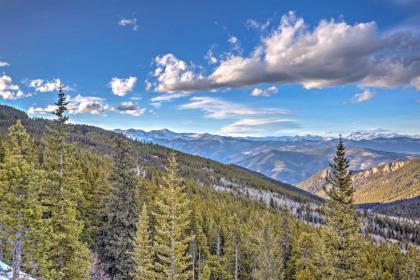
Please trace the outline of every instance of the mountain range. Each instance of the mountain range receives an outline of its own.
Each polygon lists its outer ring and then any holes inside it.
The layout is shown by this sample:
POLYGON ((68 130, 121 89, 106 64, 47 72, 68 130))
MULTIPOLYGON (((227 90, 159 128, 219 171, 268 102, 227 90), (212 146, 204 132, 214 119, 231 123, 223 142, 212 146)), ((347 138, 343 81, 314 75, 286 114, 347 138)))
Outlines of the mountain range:
MULTIPOLYGON (((328 167, 328 163, 333 156, 338 139, 334 138, 310 135, 304 136, 254 137, 232 137, 208 134, 178 133, 165 129, 148 131, 132 129, 124 130, 119 129, 115 132, 121 133, 135 140, 157 144, 176 149, 191 154, 197 155, 224 163, 232 163, 263 174, 274 179, 291 184, 301 183, 317 172, 328 167)), ((355 171, 364 170, 386 163, 412 159, 420 156, 420 138, 418 137, 370 131, 368 132, 355 132, 345 137, 344 140, 351 163, 351 169, 355 171)))

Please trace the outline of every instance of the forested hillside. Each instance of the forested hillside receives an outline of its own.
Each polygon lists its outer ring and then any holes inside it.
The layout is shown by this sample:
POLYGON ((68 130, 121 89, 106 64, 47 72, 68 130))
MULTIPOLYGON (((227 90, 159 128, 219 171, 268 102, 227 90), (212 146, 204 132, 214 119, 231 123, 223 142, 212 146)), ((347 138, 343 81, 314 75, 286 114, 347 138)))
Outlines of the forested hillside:
MULTIPOLYGON (((26 114, 9 107, 0 106, 0 128, 1 132, 0 153, 0 260, 10 264, 15 274, 23 271, 40 279, 200 279, 205 280, 230 279, 416 279, 420 274, 420 259, 416 247, 404 243, 375 245, 368 239, 359 234, 360 222, 352 205, 351 185, 344 148, 340 142, 334 166, 335 173, 331 178, 335 183, 323 213, 325 225, 319 226, 321 219, 319 213, 323 200, 306 192, 235 166, 222 164, 198 157, 176 152, 160 146, 132 141, 116 133, 89 126, 67 124, 64 93, 60 95, 54 121, 28 118, 26 114)), ((411 236, 410 241, 416 240, 417 236, 411 236)))
MULTIPOLYGON (((395 162, 382 165, 366 170, 355 172, 352 176, 353 185, 355 190, 354 197, 356 203, 367 203, 390 202, 398 200, 413 198, 420 195, 420 160, 414 159, 415 160, 395 162)), ((320 196, 326 196, 322 188, 328 185, 326 180, 327 170, 322 170, 304 182, 297 186, 320 196)))

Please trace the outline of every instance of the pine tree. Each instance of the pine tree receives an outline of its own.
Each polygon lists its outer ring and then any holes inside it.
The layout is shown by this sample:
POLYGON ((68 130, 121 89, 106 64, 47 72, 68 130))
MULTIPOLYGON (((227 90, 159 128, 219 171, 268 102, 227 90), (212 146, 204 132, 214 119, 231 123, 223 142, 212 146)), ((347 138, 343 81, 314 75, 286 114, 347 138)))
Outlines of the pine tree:
POLYGON ((301 234, 296 243, 296 245, 293 249, 292 257, 292 261, 295 273, 295 280, 305 280, 320 279, 318 263, 317 259, 319 258, 313 234, 305 232, 301 234))
POLYGON ((156 199, 156 206, 157 210, 154 214, 156 221, 156 233, 154 246, 157 257, 157 261, 155 265, 159 279, 186 280, 191 277, 191 273, 190 266, 191 256, 188 251, 188 247, 193 238, 190 231, 191 208, 183 186, 177 177, 177 165, 175 153, 171 153, 167 169, 167 173, 164 179, 164 185, 161 186, 156 199))
POLYGON ((114 164, 110 180, 112 188, 103 216, 103 222, 97 244, 100 257, 103 265, 106 271, 110 276, 112 280, 129 280, 134 278, 131 275, 135 268, 135 264, 132 257, 133 245, 136 232, 136 224, 138 220, 138 204, 137 200, 138 182, 134 171, 134 167, 130 149, 125 139, 117 138, 114 159, 114 164))
POLYGON ((2 140, 1 138, 0 140, 0 163, 3 162, 6 154, 6 152, 3 141, 2 140))
POLYGON ((50 232, 49 224, 42 218, 43 208, 39 199, 40 187, 44 182, 45 174, 40 170, 36 168, 36 155, 31 138, 22 125, 19 120, 15 125, 9 128, 9 142, 8 149, 0 166, 0 239, 7 240, 13 245, 10 250, 13 256, 12 263, 12 267, 13 279, 18 279, 19 275, 19 271, 25 271, 35 276, 41 276, 45 279, 51 279, 47 270, 49 263, 45 256, 44 252, 47 248, 50 232))
POLYGON ((267 215, 262 218, 264 222, 263 223, 262 227, 259 231, 257 237, 257 255, 255 259, 255 269, 253 275, 256 280, 278 280, 283 279, 283 264, 282 251, 280 237, 267 215))
POLYGON ((146 204, 144 204, 137 225, 137 229, 136 236, 134 242, 134 250, 132 255, 135 265, 135 269, 132 275, 134 280, 155 280, 156 276, 154 270, 154 254, 153 247, 151 243, 149 228, 149 218, 147 210, 146 204))
POLYGON ((58 94, 58 101, 56 104, 54 126, 48 129, 48 134, 45 140, 45 163, 44 163, 48 178, 48 184, 43 194, 44 198, 44 202, 48 209, 46 215, 50 220, 53 232, 54 243, 49 252, 50 260, 52 263, 51 271, 55 271, 57 275, 55 279, 64 279, 68 280, 75 279, 79 280, 88 278, 89 268, 89 264, 87 247, 80 241, 83 225, 77 218, 78 216, 77 206, 82 195, 81 186, 83 183, 81 169, 75 157, 74 147, 67 143, 68 129, 66 124, 68 117, 64 115, 67 109, 67 104, 65 94, 60 86, 58 94))
POLYGON ((356 212, 352 204, 353 200, 353 190, 351 178, 351 174, 349 170, 349 162, 345 155, 345 148, 340 135, 339 143, 337 146, 336 154, 330 166, 330 171, 327 178, 330 185, 329 189, 323 187, 328 197, 326 206, 324 210, 325 214, 325 242, 327 254, 327 260, 324 279, 353 279, 362 277, 364 273, 360 238, 358 234, 360 224, 356 216, 356 212))

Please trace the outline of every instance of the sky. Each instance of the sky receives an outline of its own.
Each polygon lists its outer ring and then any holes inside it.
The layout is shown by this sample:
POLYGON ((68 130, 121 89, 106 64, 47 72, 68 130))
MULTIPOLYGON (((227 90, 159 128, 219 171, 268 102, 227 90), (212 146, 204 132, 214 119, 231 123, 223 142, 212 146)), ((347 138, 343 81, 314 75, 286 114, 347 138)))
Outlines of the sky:
POLYGON ((315 1, 256 1, 185 1, 48 1, 0 0, 0 103, 17 107, 29 113, 33 117, 51 118, 58 86, 62 86, 68 96, 70 121, 74 123, 85 123, 109 129, 128 128, 148 130, 165 128, 178 132, 210 133, 237 136, 268 136, 313 134, 327 135, 357 131, 383 131, 420 135, 420 0, 315 1))

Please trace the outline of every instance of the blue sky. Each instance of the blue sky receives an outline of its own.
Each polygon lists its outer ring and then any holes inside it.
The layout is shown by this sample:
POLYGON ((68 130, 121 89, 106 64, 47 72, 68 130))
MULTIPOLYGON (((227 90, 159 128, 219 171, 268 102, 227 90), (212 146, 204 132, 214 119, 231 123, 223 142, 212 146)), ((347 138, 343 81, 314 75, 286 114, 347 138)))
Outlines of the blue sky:
POLYGON ((0 103, 16 106, 35 116, 48 117, 56 97, 55 90, 60 82, 69 96, 71 122, 92 124, 109 129, 120 128, 158 129, 165 128, 181 132, 205 132, 230 135, 251 135, 334 134, 360 130, 384 129, 405 134, 420 134, 420 2, 416 0, 391 0, 337 1, 335 5, 330 1, 284 1, 198 1, 0 1, 0 103))

